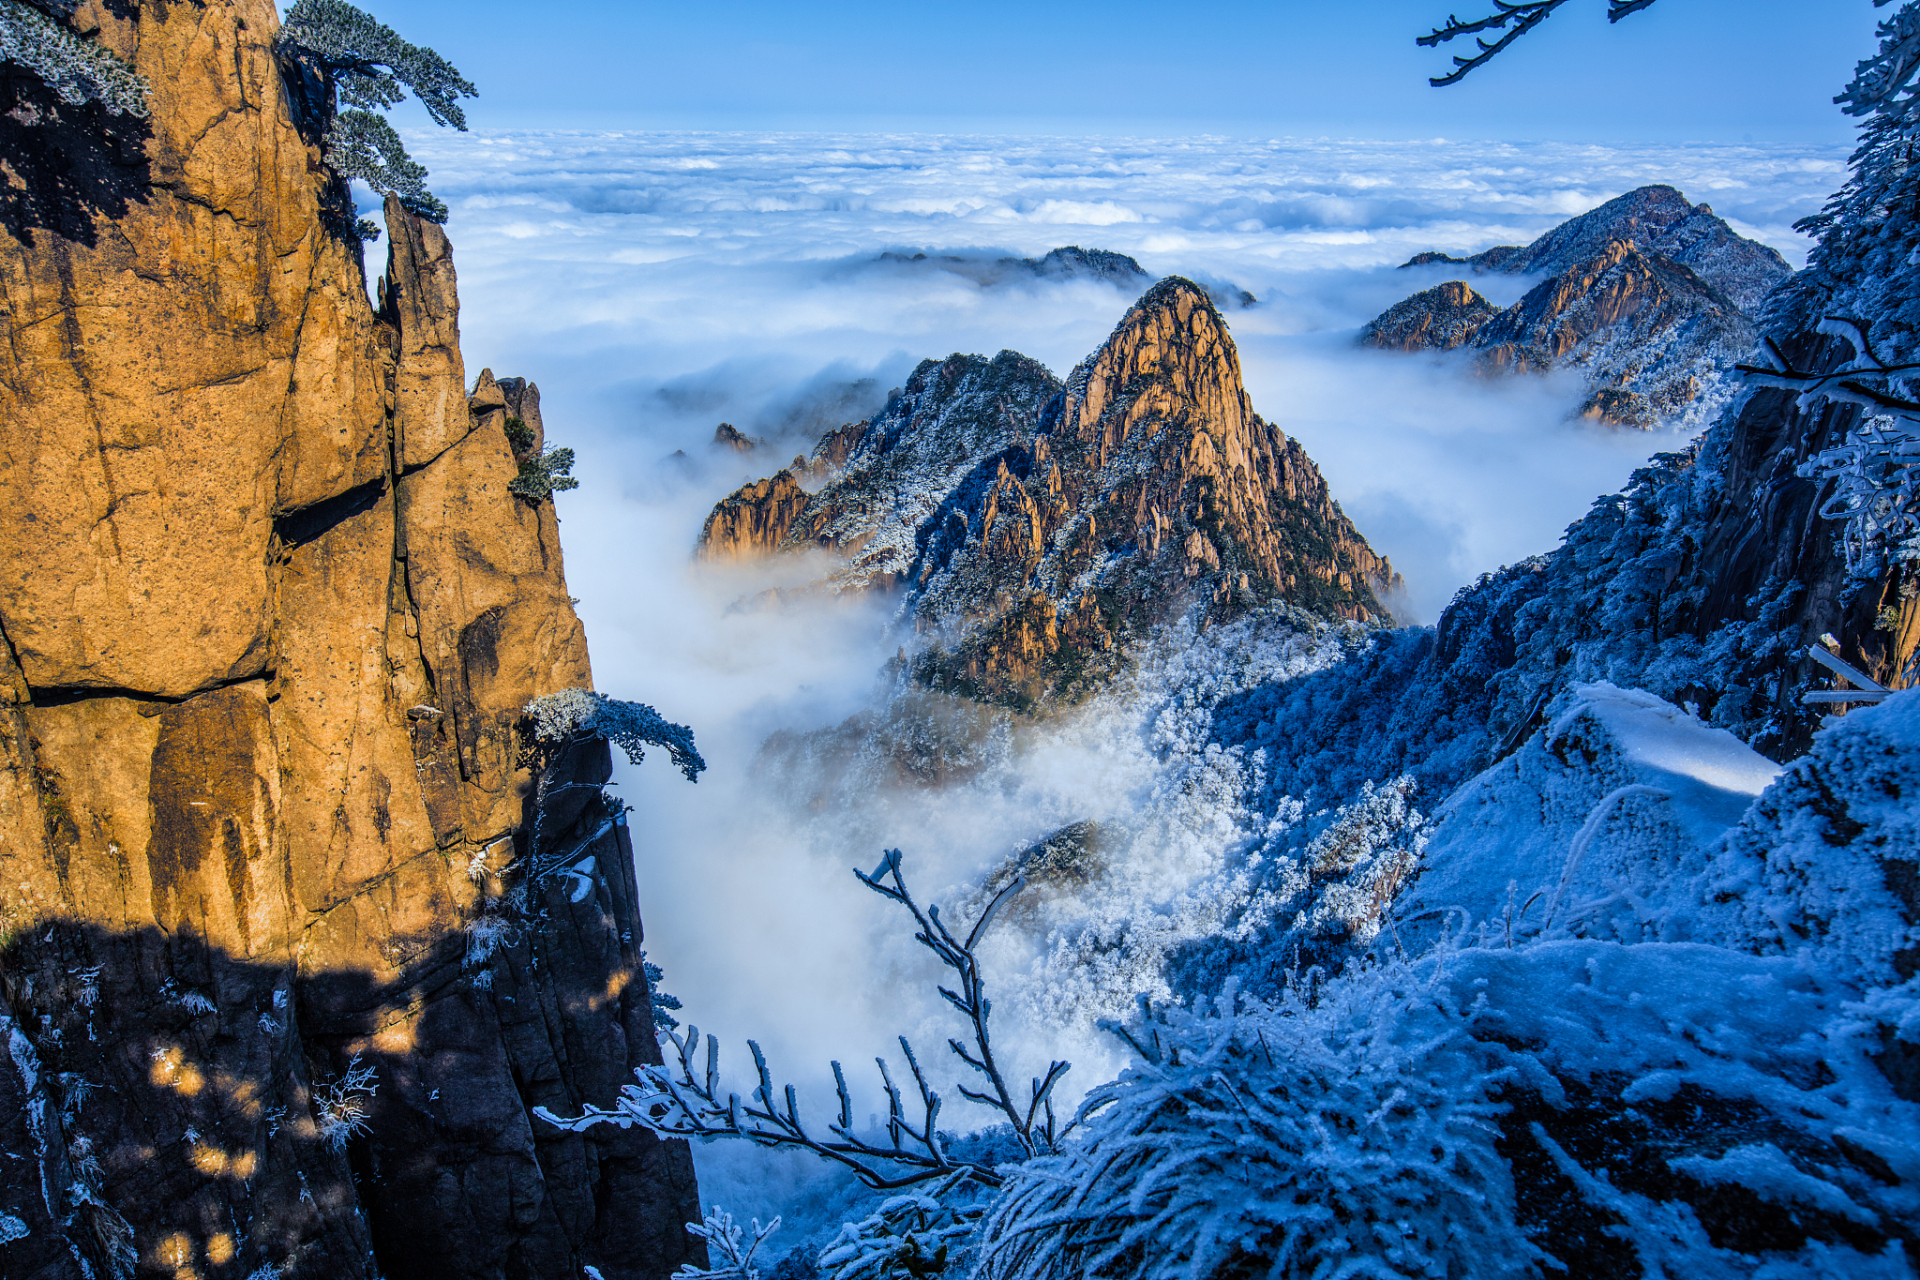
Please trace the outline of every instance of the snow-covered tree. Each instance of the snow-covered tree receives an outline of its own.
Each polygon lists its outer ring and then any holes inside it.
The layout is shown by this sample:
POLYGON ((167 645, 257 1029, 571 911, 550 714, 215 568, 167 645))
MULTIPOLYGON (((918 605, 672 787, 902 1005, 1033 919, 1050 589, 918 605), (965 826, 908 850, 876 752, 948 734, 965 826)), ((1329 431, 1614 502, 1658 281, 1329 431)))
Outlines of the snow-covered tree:
POLYGON ((537 698, 525 706, 530 752, 535 755, 552 751, 584 737, 599 736, 620 747, 632 764, 642 763, 648 745, 664 747, 688 781, 694 781, 707 766, 697 750, 691 728, 666 721, 651 706, 614 699, 588 689, 566 689, 537 698))
POLYGON ((1911 287, 1920 247, 1920 67, 1920 0, 1908 0, 1879 26, 1877 52, 1858 63, 1854 78, 1835 100, 1847 114, 1863 118, 1860 143, 1850 159, 1851 178, 1818 214, 1795 225, 1818 239, 1805 270, 1778 291, 1767 310, 1767 327, 1777 334, 1816 329, 1848 342, 1853 357, 1830 370, 1799 370, 1774 338, 1768 338, 1765 361, 1740 368, 1754 384, 1798 390, 1803 408, 1818 399, 1860 405, 1866 412, 1844 441, 1808 460, 1799 474, 1832 483, 1821 514, 1844 521, 1843 541, 1851 571, 1872 577, 1885 569, 1885 560, 1920 561, 1920 292, 1911 287))
POLYGON ((1514 1224, 1513 1180, 1496 1148, 1501 1073, 1471 1036, 1448 991, 1405 965, 1354 972, 1311 1002, 1289 994, 1276 1006, 1240 997, 1231 981, 1212 1008, 1155 1010, 1144 1002, 1133 1025, 1112 1027, 1139 1055, 1118 1080, 1093 1091, 1081 1108, 1080 1140, 1067 1151, 1020 1167, 986 1216, 976 1274, 984 1280, 1056 1280, 1095 1275, 1117 1280, 1200 1280, 1228 1276, 1310 1277, 1513 1276, 1535 1274, 1539 1255, 1514 1224))
POLYGON ((139 117, 147 116, 148 82, 119 57, 64 25, 59 19, 70 16, 76 6, 68 0, 46 0, 34 7, 16 0, 0 0, 0 61, 22 67, 49 86, 63 102, 77 106, 94 100, 111 113, 139 117))
POLYGON ((309 59, 323 72, 331 91, 345 108, 331 117, 324 136, 328 163, 344 177, 359 179, 375 190, 397 196, 408 210, 437 222, 445 222, 449 210, 424 185, 428 171, 411 158, 388 120, 376 113, 404 101, 410 88, 436 123, 465 131, 466 120, 458 98, 477 95, 477 89, 435 50, 412 44, 362 10, 342 0, 297 0, 286 16, 277 43, 283 54, 309 59))

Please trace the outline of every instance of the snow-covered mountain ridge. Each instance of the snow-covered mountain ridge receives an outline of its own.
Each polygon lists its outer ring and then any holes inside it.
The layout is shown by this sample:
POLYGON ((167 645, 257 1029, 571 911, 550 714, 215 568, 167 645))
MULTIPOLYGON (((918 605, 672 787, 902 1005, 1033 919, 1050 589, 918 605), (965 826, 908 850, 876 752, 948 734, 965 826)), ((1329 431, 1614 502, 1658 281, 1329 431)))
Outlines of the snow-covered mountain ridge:
POLYGON ((1707 423, 1730 401, 1734 389, 1726 374, 1756 343, 1752 320, 1769 291, 1792 274, 1776 250, 1738 236, 1707 205, 1693 206, 1672 187, 1648 186, 1625 194, 1548 232, 1528 247, 1500 246, 1465 259, 1434 252, 1417 255, 1405 267, 1456 264, 1484 272, 1548 276, 1504 312, 1484 300, 1463 281, 1450 281, 1407 298, 1362 329, 1362 344, 1394 350, 1473 348, 1488 372, 1526 372, 1568 367, 1580 371, 1592 390, 1581 413, 1614 424, 1647 427, 1676 419, 1707 423))

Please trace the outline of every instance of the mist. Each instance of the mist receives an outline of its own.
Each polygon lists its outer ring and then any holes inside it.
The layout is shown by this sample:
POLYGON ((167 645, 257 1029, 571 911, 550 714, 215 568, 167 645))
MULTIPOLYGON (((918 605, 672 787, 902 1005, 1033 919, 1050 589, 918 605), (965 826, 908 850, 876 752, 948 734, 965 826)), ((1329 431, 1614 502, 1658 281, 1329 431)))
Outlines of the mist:
MULTIPOLYGON (((1256 411, 1302 442, 1363 534, 1407 576, 1402 621, 1429 623, 1474 576, 1551 548, 1567 525, 1653 453, 1683 447, 1690 433, 1601 429, 1570 416, 1585 392, 1570 379, 1478 377, 1462 359, 1361 351, 1355 330, 1397 300, 1453 276, 1441 268, 1397 269, 1413 253, 1519 243, 1638 184, 1667 181, 1800 264, 1806 244, 1790 230, 1842 180, 1841 148, 1191 139, 1158 141, 702 134, 431 134, 407 139, 451 207, 469 367, 538 381, 549 440, 576 448, 581 489, 559 497, 569 580, 589 636, 597 687, 693 727, 710 770, 693 786, 655 760, 616 774, 632 813, 647 949, 689 1021, 722 1037, 723 1066, 744 1089, 749 1035, 815 1103, 830 1095, 829 1059, 846 1062, 861 1106, 881 1110, 872 1059, 906 1033, 945 1082, 944 1040, 962 1029, 932 996, 930 961, 912 947, 904 917, 850 874, 898 846, 922 902, 960 903, 1009 855, 1067 823, 1095 820, 1111 831, 1125 874, 1101 892, 996 929, 985 952, 1014 1079, 1040 1073, 1054 1055, 1075 1062, 1063 1103, 1114 1073, 1123 1058, 1093 1022, 1134 989, 1152 989, 1158 949, 1204 929, 1236 900, 1234 852, 1251 837, 1232 763, 1206 757, 1172 690, 1314 669, 1330 652, 1255 646, 1250 635, 1169 636, 1136 675, 1089 705, 1038 727, 976 709, 924 704, 972 753, 945 787, 908 786, 847 746, 875 724, 821 735, 886 701, 896 600, 835 598, 804 590, 818 568, 798 559, 746 567, 702 565, 692 555, 705 513, 738 485, 773 473, 833 426, 868 415, 922 358, 1014 348, 1065 374, 1103 341, 1139 291, 1101 281, 904 265, 881 254, 1033 257, 1069 243, 1134 255, 1152 278, 1177 273, 1257 301, 1225 309, 1256 411), (721 421, 763 443, 746 454, 712 443, 721 421)), ((697 1149, 705 1198, 747 1214, 835 1220, 811 1162, 697 1149)), ((1495 275, 1472 280, 1495 303, 1511 303, 1532 281, 1495 275)), ((992 1118, 955 1100, 943 1117, 958 1129, 992 1118)))

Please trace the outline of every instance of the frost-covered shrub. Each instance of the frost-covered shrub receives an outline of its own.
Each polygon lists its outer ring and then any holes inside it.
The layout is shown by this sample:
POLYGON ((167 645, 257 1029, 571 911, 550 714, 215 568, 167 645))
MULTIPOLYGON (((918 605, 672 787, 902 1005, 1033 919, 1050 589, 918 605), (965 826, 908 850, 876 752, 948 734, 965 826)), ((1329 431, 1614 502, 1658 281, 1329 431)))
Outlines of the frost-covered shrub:
POLYGON ((956 1206, 938 1193, 913 1192, 884 1199, 875 1212, 859 1222, 843 1224, 838 1236, 818 1257, 820 1273, 831 1280, 918 1280, 937 1275, 966 1274, 966 1249, 984 1211, 979 1204, 956 1206))
POLYGON ((362 1064, 357 1054, 348 1062, 346 1071, 336 1080, 315 1090, 313 1094, 312 1111, 315 1130, 321 1141, 334 1150, 343 1150, 351 1139, 369 1131, 372 1101, 378 1086, 375 1069, 371 1064, 362 1064))
POLYGON ((503 947, 511 943, 515 932, 515 924, 504 916, 489 913, 476 916, 465 925, 466 944, 462 967, 468 969, 477 969, 484 965, 503 947))
POLYGON ((327 74, 345 109, 330 121, 325 137, 327 160, 344 178, 358 178, 377 191, 394 194, 412 213, 444 223, 449 211, 425 186, 427 170, 411 159, 390 123, 375 113, 404 101, 411 88, 436 123, 465 131, 466 119, 457 99, 477 94, 476 88, 436 51, 407 42, 391 29, 344 0, 297 0, 286 16, 276 43, 284 52, 313 59, 327 74))
POLYGON ((1070 1152, 1021 1167, 983 1225, 978 1274, 991 1280, 1055 1280, 1094 1275, 1121 1280, 1205 1280, 1209 1277, 1492 1277, 1530 1274, 1539 1254, 1515 1226, 1510 1173, 1495 1149, 1497 1104, 1490 1093, 1500 1081, 1446 990, 1405 967, 1380 968, 1332 985, 1315 1004, 1290 995, 1272 1006, 1227 991, 1210 1011, 1154 1011, 1124 1030, 1141 1056, 1116 1082, 1094 1090, 1082 1108, 1082 1139, 1070 1152))
POLYGON ((1818 735, 1809 754, 1793 762, 1727 836, 1711 868, 1711 895, 1736 915, 1727 938, 1755 951, 1794 953, 1816 961, 1821 971, 1849 980, 1888 983, 1911 974, 1920 957, 1920 759, 1920 692, 1910 690, 1848 715, 1818 735))
POLYGON ((142 118, 148 114, 147 98, 150 86, 131 66, 100 45, 81 36, 53 18, 17 0, 0 0, 0 61, 23 67, 50 87, 63 102, 77 106, 90 101, 99 102, 108 112, 142 118))
POLYGON ((651 706, 612 699, 589 689, 566 689, 534 699, 524 709, 533 743, 538 747, 553 748, 586 735, 597 735, 620 747, 631 763, 638 764, 644 759, 646 745, 663 746, 690 782, 707 766, 695 747, 692 729, 665 721, 651 706))

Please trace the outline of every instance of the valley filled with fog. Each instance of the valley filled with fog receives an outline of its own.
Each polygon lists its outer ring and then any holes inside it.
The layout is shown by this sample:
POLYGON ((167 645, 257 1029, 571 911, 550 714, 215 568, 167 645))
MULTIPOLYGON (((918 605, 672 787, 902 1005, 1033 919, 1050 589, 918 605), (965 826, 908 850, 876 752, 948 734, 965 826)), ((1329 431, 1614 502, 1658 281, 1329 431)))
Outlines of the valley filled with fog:
MULTIPOLYGON (((1113 1076, 1125 1059, 1095 1020, 1124 1013, 1132 991, 1164 992, 1157 966, 1171 948, 1245 912, 1254 887, 1241 860, 1287 817, 1248 804, 1249 759, 1210 742, 1200 707, 1273 678, 1325 668, 1352 636, 1264 632, 1258 622, 1162 632, 1132 672, 1086 703, 1036 722, 986 710, 937 730, 969 744, 967 767, 941 786, 905 786, 851 748, 813 737, 877 705, 897 648, 890 602, 793 591, 816 576, 803 559, 700 568, 691 553, 712 504, 810 448, 824 430, 874 413, 923 358, 1012 348, 1062 376, 1100 345, 1143 287, 998 270, 997 261, 1074 245, 1132 255, 1151 277, 1187 275, 1222 303, 1255 410, 1303 444, 1358 530, 1406 576, 1400 621, 1428 625, 1474 577, 1552 547, 1564 528, 1653 454, 1681 448, 1703 423, 1651 432, 1597 426, 1573 416, 1585 389, 1563 377, 1486 378, 1459 359, 1358 350, 1358 327, 1406 295, 1457 275, 1446 267, 1395 269, 1415 253, 1518 244, 1635 186, 1668 182, 1799 266, 1806 248, 1790 224, 1817 209, 1846 171, 1840 148, 1193 140, 1150 142, 905 136, 478 134, 413 141, 453 215, 469 381, 482 365, 540 383, 548 440, 576 448, 581 488, 560 498, 570 588, 589 632, 598 689, 693 727, 711 770, 691 787, 659 761, 617 775, 632 812, 649 952, 687 1020, 722 1037, 725 1067, 746 1077, 745 1037, 761 1041, 781 1078, 830 1098, 829 1057, 844 1060, 871 1110, 881 1109, 869 1062, 905 1032, 929 1061, 955 1029, 899 916, 847 873, 897 845, 921 897, 959 905, 1012 854, 1068 823, 1097 822, 1125 874, 1012 915, 985 947, 1001 1033, 1022 1080, 1053 1055, 1074 1060, 1066 1097, 1113 1076), (721 421, 764 444, 747 455, 711 443, 721 421)), ((814 1167, 754 1150, 698 1149, 703 1196, 745 1214, 804 1208, 814 1167)), ((1500 306, 1518 300, 1532 278, 1482 276, 1474 286, 1500 306)), ((908 707, 882 730, 915 733, 908 707)))

